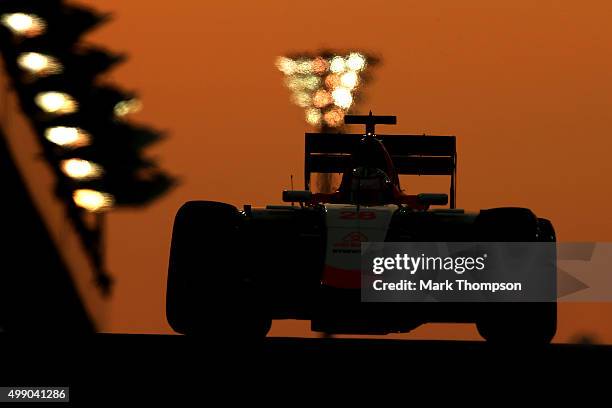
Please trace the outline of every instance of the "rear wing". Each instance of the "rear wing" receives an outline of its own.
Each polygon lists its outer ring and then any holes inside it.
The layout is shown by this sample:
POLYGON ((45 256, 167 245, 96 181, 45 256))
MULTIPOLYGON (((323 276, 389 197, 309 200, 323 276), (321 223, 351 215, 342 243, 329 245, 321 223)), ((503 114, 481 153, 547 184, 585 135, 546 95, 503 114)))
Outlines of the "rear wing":
MULTIPOLYGON (((377 135, 384 145, 390 155, 398 175, 443 175, 450 176, 450 208, 455 208, 456 202, 456 173, 457 163, 456 140, 455 136, 434 136, 396 135, 377 135)), ((352 153, 356 148, 364 134, 339 134, 305 133, 305 189, 310 190, 311 173, 342 173, 350 166, 352 153)))

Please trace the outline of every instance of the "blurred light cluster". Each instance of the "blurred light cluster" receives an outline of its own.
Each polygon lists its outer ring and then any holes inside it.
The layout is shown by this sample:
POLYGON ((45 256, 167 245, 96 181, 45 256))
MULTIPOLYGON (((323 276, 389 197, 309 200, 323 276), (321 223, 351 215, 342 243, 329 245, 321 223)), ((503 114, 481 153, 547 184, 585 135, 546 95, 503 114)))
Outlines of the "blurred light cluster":
MULTIPOLYGON (((113 86, 100 84, 97 77, 122 61, 124 57, 82 41, 82 37, 90 30, 107 20, 108 16, 64 0, 43 1, 25 0, 0 0, 0 48, 7 72, 25 113, 40 136, 45 157, 58 173, 58 193, 70 203, 91 212, 105 211, 115 205, 142 205, 163 194, 174 182, 150 160, 142 155, 141 149, 162 138, 160 134, 151 129, 136 126, 127 122, 127 116, 143 108, 140 99, 113 86)), ((298 83, 296 87, 317 87, 318 83, 298 83)))
MULTIPOLYGON (((83 247, 90 257, 96 280, 105 295, 109 293, 111 280, 106 271, 104 251, 104 212, 117 208, 145 206, 163 195, 175 184, 174 178, 169 175, 146 152, 146 148, 164 138, 164 133, 143 125, 136 124, 130 115, 142 109, 142 103, 135 93, 126 91, 113 84, 104 83, 105 74, 114 67, 125 60, 126 56, 89 42, 86 37, 90 31, 109 20, 111 14, 99 12, 89 6, 76 4, 74 0, 0 0, 0 69, 6 76, 10 90, 16 97, 16 106, 21 110, 40 145, 42 155, 55 177, 54 193, 64 205, 67 218, 81 238, 83 247)), ((296 87, 308 86, 315 87, 315 83, 300 84, 296 87)))
POLYGON ((351 52, 344 54, 324 52, 319 55, 309 55, 285 56, 277 57, 276 66, 285 76, 285 84, 292 93, 291 99, 293 103, 305 109, 305 119, 308 124, 319 127, 342 127, 344 115, 351 109, 355 101, 355 97, 364 81, 364 73, 368 66, 377 61, 361 52, 351 52))

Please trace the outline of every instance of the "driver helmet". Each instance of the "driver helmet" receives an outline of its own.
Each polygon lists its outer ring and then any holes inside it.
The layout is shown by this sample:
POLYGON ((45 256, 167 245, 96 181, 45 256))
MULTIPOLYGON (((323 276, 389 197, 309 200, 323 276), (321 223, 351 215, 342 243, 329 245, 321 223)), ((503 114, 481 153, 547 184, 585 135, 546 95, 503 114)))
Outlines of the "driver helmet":
POLYGON ((386 173, 380 168, 362 166, 352 169, 349 187, 349 198, 352 203, 366 205, 377 205, 386 203, 391 199, 392 193, 392 182, 386 173))

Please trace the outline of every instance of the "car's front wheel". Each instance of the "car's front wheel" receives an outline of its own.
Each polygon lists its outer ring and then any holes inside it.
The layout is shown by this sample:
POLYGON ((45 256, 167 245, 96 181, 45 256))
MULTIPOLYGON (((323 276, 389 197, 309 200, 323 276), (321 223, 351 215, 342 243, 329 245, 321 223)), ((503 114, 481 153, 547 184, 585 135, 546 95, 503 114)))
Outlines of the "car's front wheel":
POLYGON ((228 338, 239 340, 251 340, 265 337, 271 326, 271 319, 267 317, 263 300, 257 287, 252 280, 245 278, 245 271, 249 266, 244 262, 243 249, 240 227, 240 214, 235 207, 224 203, 205 201, 192 201, 185 203, 179 210, 174 221, 168 276, 166 305, 167 319, 173 329, 179 333, 204 335, 209 337, 228 338))

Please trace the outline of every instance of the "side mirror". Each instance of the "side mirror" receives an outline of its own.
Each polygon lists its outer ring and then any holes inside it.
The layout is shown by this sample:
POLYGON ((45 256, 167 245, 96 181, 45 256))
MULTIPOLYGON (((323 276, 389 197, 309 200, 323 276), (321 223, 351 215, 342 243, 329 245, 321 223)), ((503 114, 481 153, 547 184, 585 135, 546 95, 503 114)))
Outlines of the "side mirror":
POLYGON ((282 196, 283 202, 306 202, 312 200, 312 192, 307 190, 284 190, 282 196))
POLYGON ((448 205, 448 195, 440 193, 422 193, 417 195, 417 198, 421 204, 428 205, 448 205))

